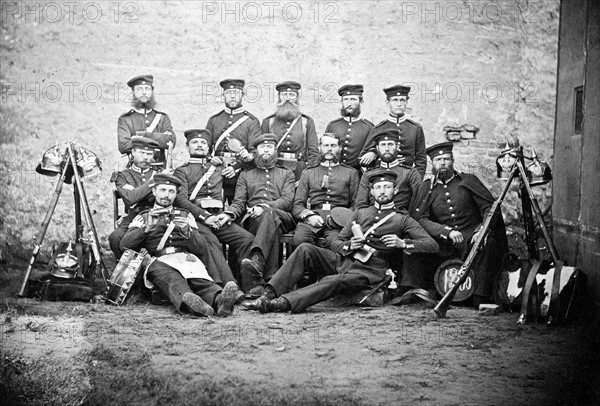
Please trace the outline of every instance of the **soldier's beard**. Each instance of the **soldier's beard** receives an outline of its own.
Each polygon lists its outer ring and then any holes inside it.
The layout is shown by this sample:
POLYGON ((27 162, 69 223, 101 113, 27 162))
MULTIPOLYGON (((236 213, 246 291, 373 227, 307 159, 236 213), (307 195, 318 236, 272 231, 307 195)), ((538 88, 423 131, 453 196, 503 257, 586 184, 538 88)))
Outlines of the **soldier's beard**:
POLYGON ((380 160, 383 162, 388 163, 392 162, 397 159, 397 154, 386 153, 382 155, 380 155, 380 160))
POLYGON ((167 208, 171 206, 173 203, 174 199, 171 199, 167 197, 163 197, 159 199, 156 199, 155 203, 156 202, 159 206, 167 208))
POLYGON ((444 182, 451 178, 454 173, 454 172, 453 168, 448 168, 444 167, 439 169, 432 168, 432 174, 442 181, 444 182))
POLYGON ((278 103, 276 113, 275 111, 275 116, 280 119, 286 121, 291 121, 298 117, 301 113, 298 102, 294 102, 287 100, 286 101, 282 101, 278 103))
POLYGON ((337 154, 331 154, 334 156, 330 159, 327 159, 327 155, 330 155, 321 153, 321 162, 330 162, 335 164, 339 162, 339 153, 337 154))
POLYGON ((393 200, 388 195, 384 194, 379 194, 381 195, 376 196, 375 200, 381 205, 384 205, 391 202, 393 200))
POLYGON ((256 155, 255 160, 256 166, 260 168, 265 169, 273 168, 275 165, 277 160, 275 156, 273 155, 265 154, 263 155, 256 155))
POLYGON ((242 102, 241 100, 239 101, 233 101, 227 102, 225 103, 227 108, 228 108, 231 110, 236 110, 241 107, 242 107, 242 102))
POLYGON ((361 112, 360 104, 354 109, 353 110, 351 106, 347 106, 346 108, 341 108, 340 111, 340 115, 343 117, 349 117, 356 118, 360 116, 361 112))
POLYGON ((135 109, 140 110, 144 109, 145 110, 153 110, 156 105, 156 101, 153 93, 147 102, 143 102, 136 98, 132 101, 132 105, 135 109))

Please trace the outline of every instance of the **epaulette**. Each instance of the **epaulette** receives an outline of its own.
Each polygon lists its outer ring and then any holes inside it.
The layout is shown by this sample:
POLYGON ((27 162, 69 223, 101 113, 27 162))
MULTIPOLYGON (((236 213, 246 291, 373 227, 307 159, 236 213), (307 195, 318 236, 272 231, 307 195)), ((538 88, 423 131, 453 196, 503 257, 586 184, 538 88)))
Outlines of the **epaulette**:
POLYGON ((301 117, 302 116, 308 119, 312 119, 311 117, 304 113, 301 113, 301 117))
POLYGON ((135 110, 134 109, 130 109, 130 110, 122 114, 120 117, 124 117, 129 115, 135 112, 135 110))
POLYGON ((376 128, 380 127, 390 121, 386 120, 388 119, 381 121, 380 123, 375 126, 375 128, 376 128))
POLYGON ((245 114, 252 119, 256 119, 254 120, 259 121, 258 118, 251 113, 246 110, 245 109, 244 114, 245 114))
POLYGON ((157 114, 163 114, 161 115, 166 116, 168 115, 164 112, 159 111, 154 109, 154 112, 157 114))
POLYGON ((402 167, 406 168, 407 169, 413 169, 413 167, 405 164, 403 163, 399 163, 399 166, 402 167))
POLYGON ((344 118, 340 117, 336 119, 331 121, 328 125, 335 123, 341 120, 344 120, 342 119, 344 118))
POLYGON ((360 121, 362 121, 369 125, 369 126, 374 127, 374 124, 370 121, 364 118, 360 118, 360 121))
POLYGON ((266 117, 265 118, 263 121, 267 120, 273 117, 275 117, 275 113, 272 114, 266 117))
POLYGON ((217 117, 222 113, 225 111, 223 110, 221 110, 221 111, 209 117, 209 121, 210 120, 217 117))
POLYGON ((408 118, 406 118, 406 122, 407 121, 417 126, 422 127, 421 124, 420 124, 413 120, 408 118))

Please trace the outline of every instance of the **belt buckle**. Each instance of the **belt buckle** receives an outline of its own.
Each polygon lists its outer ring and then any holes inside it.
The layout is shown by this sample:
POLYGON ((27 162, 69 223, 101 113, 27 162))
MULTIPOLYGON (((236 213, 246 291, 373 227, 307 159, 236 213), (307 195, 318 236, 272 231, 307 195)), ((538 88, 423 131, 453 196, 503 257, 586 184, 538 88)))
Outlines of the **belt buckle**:
POLYGON ((165 252, 166 254, 170 254, 175 253, 175 247, 170 246, 170 247, 165 248, 165 252))

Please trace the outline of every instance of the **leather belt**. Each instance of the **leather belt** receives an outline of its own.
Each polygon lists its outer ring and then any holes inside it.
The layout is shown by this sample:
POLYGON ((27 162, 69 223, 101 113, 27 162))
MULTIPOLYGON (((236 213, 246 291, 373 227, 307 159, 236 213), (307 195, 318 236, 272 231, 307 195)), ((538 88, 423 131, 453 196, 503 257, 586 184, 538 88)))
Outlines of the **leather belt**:
POLYGON ((280 159, 293 160, 297 160, 297 156, 296 153, 279 153, 279 157, 280 159))
POLYGON ((313 205, 311 203, 311 209, 314 210, 323 210, 323 205, 325 204, 329 204, 329 209, 325 211, 329 211, 338 206, 334 206, 330 203, 321 203, 323 204, 319 204, 313 205))
POLYGON ((174 247, 170 246, 172 247, 167 247, 161 250, 155 252, 154 256, 159 257, 165 255, 176 253, 184 252, 188 252, 187 248, 183 247, 174 247))

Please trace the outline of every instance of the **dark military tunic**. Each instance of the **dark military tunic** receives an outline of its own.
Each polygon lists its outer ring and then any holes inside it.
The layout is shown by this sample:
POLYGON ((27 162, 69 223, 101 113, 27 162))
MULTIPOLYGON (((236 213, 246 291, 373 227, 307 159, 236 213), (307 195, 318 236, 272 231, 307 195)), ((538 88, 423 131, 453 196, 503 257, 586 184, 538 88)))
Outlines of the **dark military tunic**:
POLYGON ((181 181, 182 185, 179 189, 175 204, 191 212, 195 218, 203 221, 214 214, 210 211, 203 209, 200 205, 201 199, 210 199, 222 202, 222 184, 223 178, 221 172, 221 166, 214 166, 205 159, 199 158, 190 158, 188 162, 177 168, 174 173, 181 181), (190 200, 191 195, 199 182, 210 169, 214 168, 211 174, 201 187, 192 203, 190 200))
MULTIPOLYGON (((121 246, 123 250, 130 248, 141 247, 146 248, 150 254, 158 258, 148 266, 147 273, 148 280, 157 285, 169 298, 171 302, 178 310, 182 310, 182 298, 185 293, 192 292, 198 295, 206 302, 212 305, 217 294, 221 292, 221 287, 215 283, 218 279, 218 269, 214 269, 214 265, 206 248, 207 244, 202 235, 190 225, 183 230, 178 224, 169 235, 162 249, 158 250, 159 244, 165 233, 170 222, 169 215, 162 215, 154 229, 147 234, 144 227, 133 227, 129 229, 121 241, 121 246), (173 252, 177 250, 192 253, 202 261, 213 281, 195 278, 186 280, 175 268, 161 261, 162 255, 169 255, 165 251, 173 252)), ((167 208, 173 213, 178 213, 183 218, 188 216, 187 211, 172 207, 167 208)), ((149 211, 139 214, 147 225, 149 211)))
MULTIPOLYGON (((177 168, 174 173, 182 182, 175 200, 175 205, 186 209, 196 218, 203 221, 212 216, 222 212, 222 181, 221 166, 216 167, 202 158, 190 158, 189 162, 177 168), (211 175, 206 179, 193 201, 189 200, 199 181, 214 167, 211 175), (204 202, 211 202, 210 206, 221 204, 221 208, 202 208, 204 202)), ((254 236, 235 223, 224 225, 217 230, 211 229, 201 224, 197 225, 202 233, 212 233, 217 237, 219 242, 228 244, 235 253, 238 263, 248 256, 254 236)))
MULTIPOLYGON (((413 168, 400 164, 398 160, 388 163, 380 162, 380 166, 373 170, 387 169, 398 174, 393 200, 396 210, 400 211, 404 210, 408 210, 412 198, 416 193, 422 182, 421 175, 413 168)), ((361 180, 356 198, 355 207, 359 208, 368 206, 372 204, 374 200, 370 193, 370 186, 367 176, 363 176, 361 180)))
POLYGON ((137 131, 146 131, 153 121, 159 112, 162 116, 158 124, 152 132, 147 132, 143 135, 158 142, 161 150, 158 157, 158 162, 165 162, 165 157, 164 150, 168 148, 168 143, 170 140, 175 148, 176 140, 176 136, 173 130, 170 119, 167 114, 154 110, 138 110, 132 109, 119 117, 117 133, 118 137, 118 149, 121 154, 129 154, 132 149, 131 137, 136 135, 137 131))
MULTIPOLYGON (((316 165, 319 161, 318 139, 314 122, 312 118, 302 114, 281 144, 278 149, 280 164, 291 170, 295 171, 296 179, 300 178, 301 171, 308 165, 316 165), (297 160, 298 164, 292 160, 297 160)), ((275 114, 265 118, 262 123, 261 129, 262 133, 272 133, 276 134, 279 142, 290 127, 293 121, 284 121, 275 117, 275 114)))
POLYGON ((355 293, 384 279, 388 267, 387 258, 391 255, 402 255, 402 251, 406 253, 425 252, 435 252, 438 248, 437 244, 421 227, 416 221, 406 215, 395 212, 393 203, 381 206, 377 204, 367 208, 358 209, 354 214, 351 222, 346 225, 333 243, 331 251, 306 244, 301 245, 269 282, 277 293, 289 301, 294 313, 341 293, 355 293), (350 249, 350 240, 353 235, 351 227, 353 221, 360 225, 366 239, 365 244, 377 250, 365 263, 354 259, 354 251, 350 249), (313 285, 288 293, 306 270, 324 275, 328 275, 313 285), (407 246, 402 250, 387 247, 381 240, 382 235, 394 234, 405 240, 407 246), (367 234, 371 227, 390 213, 396 213, 379 227, 367 234))
POLYGON ((369 121, 363 118, 359 119, 348 117, 341 117, 327 124, 325 133, 334 133, 340 137, 340 163, 350 166, 360 171, 359 156, 366 142, 368 136, 374 125, 369 121))
POLYGON ((423 178, 427 165, 427 159, 424 133, 421 125, 405 117, 407 116, 397 117, 387 116, 389 118, 381 122, 373 128, 360 155, 361 158, 366 152, 376 152, 374 137, 377 133, 387 129, 397 129, 401 131, 400 143, 398 151, 402 163, 410 167, 414 166, 423 178))
POLYGON ((235 197, 233 202, 225 212, 239 219, 248 209, 259 205, 265 209, 259 217, 255 218, 248 216, 243 219, 242 225, 255 236, 250 251, 259 250, 265 258, 265 264, 262 275, 252 279, 246 279, 242 272, 242 288, 245 292, 257 285, 262 285, 277 271, 280 249, 280 241, 283 233, 291 231, 295 225, 291 213, 294 191, 295 176, 292 171, 282 167, 264 168, 256 168, 241 172, 237 185, 235 197))
POLYGON ((258 119, 243 108, 233 110, 226 108, 220 112, 210 117, 207 123, 206 128, 212 133, 212 139, 210 143, 213 155, 219 157, 223 158, 225 166, 232 166, 236 172, 236 177, 223 179, 225 199, 231 203, 235 194, 235 188, 239 174, 242 169, 248 169, 254 166, 253 161, 245 162, 229 149, 228 144, 229 139, 237 139, 250 153, 254 152, 252 147, 254 139, 261 134, 260 124, 258 119), (248 117, 237 127, 215 147, 215 145, 225 131, 239 121, 243 117, 248 117))
POLYGON ((260 205, 266 208, 270 207, 276 209, 286 212, 290 212, 292 207, 294 192, 294 177, 292 172, 288 169, 277 166, 269 169, 261 168, 256 168, 242 172, 239 178, 234 201, 225 212, 232 214, 237 218, 243 215, 248 207, 249 208, 260 205))
MULTIPOLYGON (((348 166, 337 164, 330 166, 322 163, 319 165, 305 170, 302 174, 296 190, 292 214, 297 221, 301 221, 316 213, 325 220, 332 209, 338 207, 353 208, 354 200, 358 187, 359 176, 356 170, 348 166), (307 207, 310 199, 310 208, 307 207)), ((292 243, 295 248, 304 242, 315 242, 317 238, 323 235, 327 242, 328 247, 340 230, 325 225, 317 232, 313 231, 306 223, 301 222, 297 225, 292 243)))
POLYGON ((150 187, 152 183, 152 178, 156 171, 152 169, 143 170, 132 164, 132 167, 119 172, 115 181, 116 188, 123 201, 128 212, 125 216, 118 220, 118 226, 108 237, 110 247, 117 259, 121 257, 123 251, 120 250, 119 246, 121 238, 125 235, 129 225, 133 219, 138 213, 151 207, 154 205, 154 196, 150 187))
POLYGON ((315 211, 320 210, 330 210, 336 207, 342 207, 351 208, 354 204, 354 200, 358 187, 358 174, 356 170, 347 166, 338 164, 330 166, 322 164, 310 168, 304 171, 296 190, 292 213, 297 220, 302 220, 315 211), (323 204, 328 205, 329 209, 324 209, 323 204), (310 198, 310 210, 307 203, 310 198))
MULTIPOLYGON (((408 263, 407 277, 429 285, 434 272, 441 263, 450 258, 465 259, 470 249, 472 236, 478 232, 494 201, 493 196, 475 175, 460 173, 455 173, 454 177, 446 183, 439 181, 431 187, 431 179, 426 180, 420 187, 411 207, 411 214, 440 245, 440 251, 434 258, 430 256, 425 258, 415 257, 416 261, 408 263), (454 230, 461 232, 464 238, 463 244, 459 247, 455 247, 449 237, 450 232, 454 230), (412 272, 422 273, 413 278, 412 272)), ((509 251, 502 217, 500 213, 494 219, 488 238, 488 242, 476 260, 473 268, 475 275, 474 294, 487 297, 491 295, 494 278, 499 271, 504 255, 509 251)), ((413 282, 410 286, 419 286, 413 282)))
MULTIPOLYGON (((253 151, 253 142, 256 137, 261 134, 260 124, 257 118, 242 108, 231 110, 226 108, 220 112, 210 117, 205 128, 210 131, 212 136, 211 146, 213 150, 212 152, 214 156, 221 156, 232 153, 227 146, 228 140, 232 138, 238 140, 249 152, 253 151), (238 126, 224 139, 219 144, 215 151, 215 144, 224 132, 244 116, 249 117, 238 126)), ((242 163, 238 158, 233 165, 236 170, 242 169, 242 163)))

